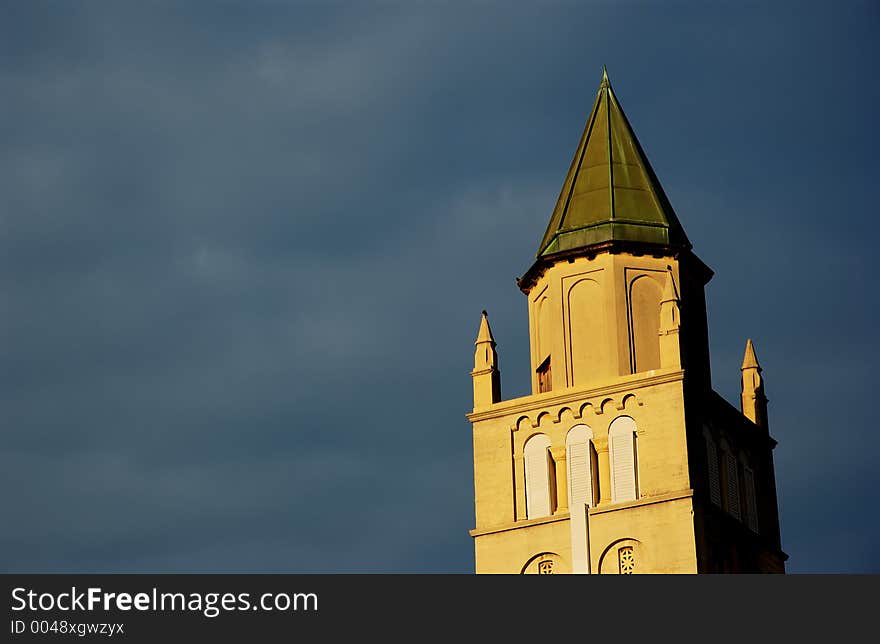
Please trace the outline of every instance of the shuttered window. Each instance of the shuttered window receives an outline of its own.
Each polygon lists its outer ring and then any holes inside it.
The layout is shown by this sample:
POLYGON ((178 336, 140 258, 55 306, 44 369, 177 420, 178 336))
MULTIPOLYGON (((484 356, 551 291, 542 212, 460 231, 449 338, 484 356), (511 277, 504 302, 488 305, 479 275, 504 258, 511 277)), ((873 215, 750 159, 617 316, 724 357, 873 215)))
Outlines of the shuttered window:
POLYGON ((585 425, 577 425, 570 430, 566 438, 566 458, 569 489, 568 491, 569 509, 582 508, 583 504, 594 505, 591 464, 591 456, 590 441, 592 437, 592 431, 585 425))
POLYGON ((749 467, 744 467, 744 491, 746 500, 747 518, 747 522, 748 526, 753 532, 758 533, 758 528, 756 494, 754 475, 753 471, 749 467))
POLYGON ((638 496, 637 489, 637 467, 635 433, 636 429, 634 421, 628 417, 620 417, 613 421, 609 430, 609 448, 611 464, 611 502, 619 502, 635 500, 638 496))
POLYGON ((530 438, 524 445, 524 461, 526 492, 526 512, 528 518, 533 518, 551 515, 551 458, 549 453, 550 441, 546 435, 539 434, 530 438))
POLYGON ((740 504, 740 498, 736 457, 728 450, 723 450, 723 457, 725 469, 727 508, 728 513, 738 519, 741 519, 740 504))
POLYGON ((712 502, 720 508, 722 504, 721 499, 721 490, 720 475, 718 461, 718 454, 716 445, 708 429, 704 428, 704 435, 706 447, 708 474, 708 482, 710 498, 712 502))

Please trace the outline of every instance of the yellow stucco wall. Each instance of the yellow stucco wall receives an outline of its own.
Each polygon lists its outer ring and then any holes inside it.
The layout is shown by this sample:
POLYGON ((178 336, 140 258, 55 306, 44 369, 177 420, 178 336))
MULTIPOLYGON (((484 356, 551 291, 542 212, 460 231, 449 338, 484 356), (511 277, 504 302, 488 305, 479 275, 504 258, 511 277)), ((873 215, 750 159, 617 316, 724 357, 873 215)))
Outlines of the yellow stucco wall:
POLYGON ((662 292, 668 273, 679 283, 678 262, 672 258, 603 253, 593 258, 580 257, 555 264, 539 277, 529 293, 530 337, 533 393, 538 391, 536 369, 550 354, 553 367, 553 388, 580 386, 603 382, 610 377, 632 373, 638 337, 629 331, 635 321, 636 331, 640 330, 638 321, 646 316, 638 308, 638 291, 633 302, 632 286, 641 278, 647 278, 662 292))
MULTIPOLYGON (((569 388, 498 403, 490 409, 473 414, 476 527, 474 531, 478 572, 520 572, 529 559, 546 551, 561 556, 557 572, 570 571, 570 533, 565 476, 565 442, 568 431, 577 424, 589 426, 597 443, 606 435, 613 419, 629 415, 636 423, 639 500, 622 504, 600 503, 590 513, 590 547, 593 571, 599 571, 599 557, 608 545, 621 539, 637 539, 646 555, 639 568, 642 572, 696 571, 685 434, 681 370, 667 369, 609 379, 607 386, 596 388, 569 388), (557 513, 542 519, 526 519, 523 456, 524 443, 537 433, 548 435, 557 464, 557 513)), ((599 488, 611 485, 607 473, 599 469, 599 488)))
POLYGON ((539 390, 535 369, 550 356, 552 368, 552 390, 491 404, 491 397, 478 397, 484 404, 468 416, 473 424, 475 519, 474 539, 477 572, 505 573, 536 572, 537 562, 556 573, 571 572, 572 562, 566 460, 566 435, 574 426, 587 425, 597 452, 598 504, 589 510, 590 569, 594 572, 618 567, 616 543, 632 546, 638 572, 696 572, 696 560, 684 412, 683 377, 678 356, 660 369, 656 311, 647 332, 632 320, 647 313, 638 309, 648 300, 654 308, 670 274, 677 281, 678 264, 675 259, 602 253, 593 259, 580 258, 555 264, 540 276, 529 294, 530 335, 534 393, 539 390), (547 435, 555 465, 555 511, 548 517, 527 518, 523 449, 527 440, 537 434, 547 435), (635 421, 638 500, 611 504, 607 436, 612 421, 626 415, 635 421), (633 374, 639 342, 653 342, 655 369, 633 374), (640 279, 652 280, 649 296, 633 296, 633 284, 640 279))
POLYGON ((689 454, 687 421, 697 430, 713 416, 708 364, 703 287, 709 269, 691 258, 682 266, 675 257, 602 252, 595 255, 566 258, 543 268, 527 286, 533 393, 516 399, 500 400, 497 385, 497 357, 486 317, 482 320, 474 371, 475 408, 468 416, 473 428, 475 523, 473 531, 477 573, 590 572, 690 573, 714 569, 783 571, 772 469, 772 443, 764 428, 736 428, 746 417, 720 422, 731 430, 753 435, 752 461, 768 474, 761 483, 764 533, 754 535, 741 521, 695 511, 707 502, 706 452, 689 454), (573 426, 587 426, 590 444, 594 494, 586 516, 580 506, 574 532, 570 515, 566 439, 573 426), (636 499, 618 503, 613 500, 609 428, 622 415, 630 418, 634 424, 636 499), (546 516, 527 516, 525 443, 538 434, 549 445, 546 471, 532 470, 550 484, 551 512, 546 516), (573 547, 573 532, 579 545, 587 541, 589 565, 580 545, 573 547))

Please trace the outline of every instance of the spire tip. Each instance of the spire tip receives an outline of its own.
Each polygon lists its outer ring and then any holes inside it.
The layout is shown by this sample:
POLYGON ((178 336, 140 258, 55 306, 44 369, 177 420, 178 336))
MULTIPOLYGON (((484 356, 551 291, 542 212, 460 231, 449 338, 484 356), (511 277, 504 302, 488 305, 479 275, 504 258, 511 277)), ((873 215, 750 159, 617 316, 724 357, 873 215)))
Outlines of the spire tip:
POLYGON ((489 325, 487 313, 484 309, 482 312, 476 344, 483 342, 492 342, 494 345, 494 339, 489 325))
POLYGON ((741 369, 754 368, 761 369, 756 356, 754 345, 750 337, 747 341, 742 365, 741 369))

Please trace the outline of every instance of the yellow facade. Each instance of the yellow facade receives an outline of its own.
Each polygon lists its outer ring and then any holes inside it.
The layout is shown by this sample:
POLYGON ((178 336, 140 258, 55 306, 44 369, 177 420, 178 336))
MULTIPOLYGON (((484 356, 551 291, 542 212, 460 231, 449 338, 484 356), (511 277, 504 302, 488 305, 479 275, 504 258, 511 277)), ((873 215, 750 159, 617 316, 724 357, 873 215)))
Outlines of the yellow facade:
POLYGON ((704 290, 712 272, 693 254, 644 157, 605 77, 542 247, 548 248, 519 282, 528 302, 532 395, 502 401, 496 344, 484 311, 476 343, 473 412, 467 415, 473 426, 475 513, 475 565, 477 573, 687 573, 733 571, 784 571, 785 554, 781 552, 771 449, 776 445, 767 432, 766 399, 751 341, 743 365, 743 414, 711 390, 704 290), (653 231, 646 237, 635 226, 615 220, 616 173, 628 172, 629 190, 640 189, 657 222, 670 221, 670 233, 653 231), (566 222, 569 190, 596 194, 596 158, 601 159, 607 149, 609 206, 601 213, 604 219, 590 220, 589 202, 581 199, 582 232, 566 222), (591 141, 593 122, 604 114, 617 118, 621 132, 609 131, 610 144, 591 141), (615 159, 610 149, 628 147, 626 162, 615 159), (577 165, 592 154, 589 168, 577 165))

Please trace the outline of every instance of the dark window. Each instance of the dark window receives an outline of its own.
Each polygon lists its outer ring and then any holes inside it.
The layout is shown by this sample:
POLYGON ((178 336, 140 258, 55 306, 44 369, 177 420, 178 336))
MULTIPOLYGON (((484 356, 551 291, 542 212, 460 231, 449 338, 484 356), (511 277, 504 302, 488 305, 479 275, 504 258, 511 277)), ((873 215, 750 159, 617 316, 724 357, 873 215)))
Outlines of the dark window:
POLYGON ((538 378, 538 393, 550 392, 552 388, 552 380, 550 360, 550 356, 548 356, 536 370, 538 378))

